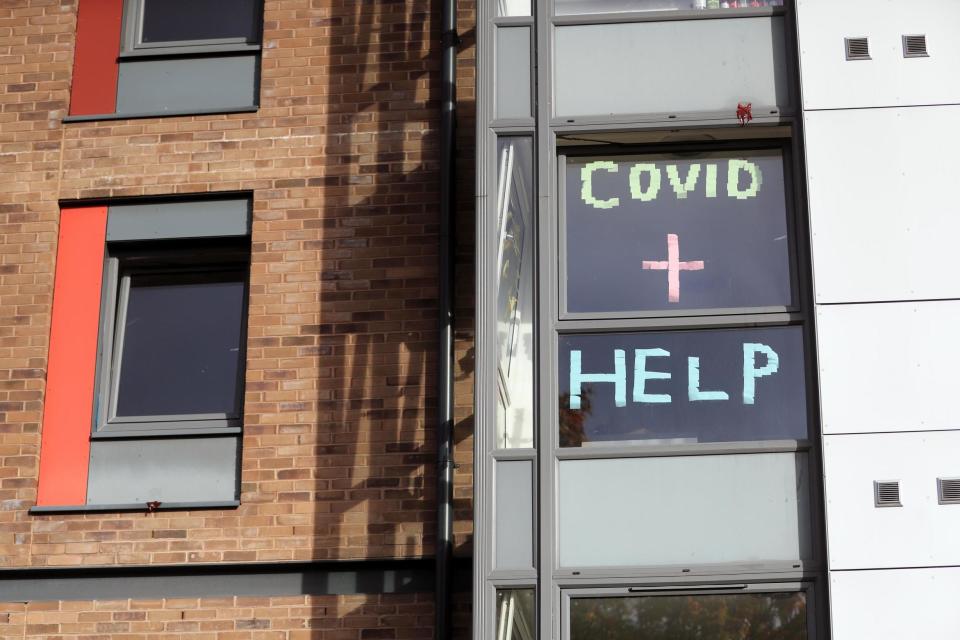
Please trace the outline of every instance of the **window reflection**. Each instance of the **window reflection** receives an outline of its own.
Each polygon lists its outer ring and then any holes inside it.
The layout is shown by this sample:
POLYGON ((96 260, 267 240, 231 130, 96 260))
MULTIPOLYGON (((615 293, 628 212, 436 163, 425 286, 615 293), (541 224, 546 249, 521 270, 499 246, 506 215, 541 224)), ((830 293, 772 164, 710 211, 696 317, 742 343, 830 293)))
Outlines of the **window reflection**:
POLYGON ((531 0, 496 0, 497 17, 524 16, 531 16, 531 0))
POLYGON ((714 640, 718 639, 781 640, 805 640, 807 636, 805 593, 792 593, 713 594, 596 598, 572 598, 570 606, 570 640, 714 640))
POLYGON ((497 591, 497 640, 535 640, 535 589, 506 589, 497 591))
POLYGON ((502 138, 498 144, 499 166, 498 199, 498 261, 497 308, 498 400, 496 440, 499 448, 521 448, 533 446, 533 239, 533 188, 532 140, 528 138, 502 138))

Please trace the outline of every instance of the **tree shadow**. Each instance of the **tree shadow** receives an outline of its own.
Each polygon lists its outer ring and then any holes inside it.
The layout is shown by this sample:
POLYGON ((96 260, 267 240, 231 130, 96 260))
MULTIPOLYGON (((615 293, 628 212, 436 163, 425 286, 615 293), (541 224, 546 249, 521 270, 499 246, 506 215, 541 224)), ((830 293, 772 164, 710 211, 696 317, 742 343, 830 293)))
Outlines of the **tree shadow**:
MULTIPOLYGON (((439 180, 440 4, 437 0, 304 0, 295 6, 276 9, 304 24, 303 50, 293 50, 293 57, 322 56, 328 63, 310 70, 309 81, 328 108, 317 153, 316 175, 305 184, 318 188, 319 218, 304 220, 304 229, 316 232, 316 240, 304 243, 320 250, 321 267, 317 324, 302 325, 293 343, 317 373, 316 388, 300 395, 298 425, 306 428, 300 441, 312 443, 313 469, 299 476, 313 499, 312 537, 307 556, 312 561, 433 557, 435 541, 437 310, 439 180)), ((458 189, 458 230, 467 229, 456 250, 456 394, 455 457, 472 458, 473 224, 473 89, 460 102, 458 189)), ((458 553, 469 550, 472 480, 470 458, 458 468, 455 483, 455 510, 458 553)), ((362 638, 431 637, 433 623, 413 635, 391 635, 391 616, 403 615, 402 607, 387 607, 362 638)), ((469 634, 469 592, 456 596, 454 619, 460 635, 469 634)), ((473 21, 472 3, 461 3, 461 22, 473 21)), ((390 595, 370 595, 369 603, 388 602, 390 595)), ((264 92, 280 86, 264 74, 264 92)), ((469 52, 457 66, 470 69, 473 55, 469 52)), ((269 12, 265 24, 265 46, 272 23, 269 12)), ((276 98, 295 106, 299 98, 276 98)), ((472 47, 472 36, 460 48, 472 47)), ((402 604, 410 596, 396 594, 402 604)))

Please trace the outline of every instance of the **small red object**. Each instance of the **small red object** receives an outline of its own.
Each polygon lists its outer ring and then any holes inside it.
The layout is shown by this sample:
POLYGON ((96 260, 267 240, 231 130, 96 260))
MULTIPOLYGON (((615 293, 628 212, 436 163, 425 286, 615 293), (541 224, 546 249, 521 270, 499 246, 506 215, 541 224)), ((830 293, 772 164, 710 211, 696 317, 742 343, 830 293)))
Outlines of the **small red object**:
POLYGON ((745 126, 747 122, 753 120, 752 111, 752 103, 738 103, 736 114, 741 126, 745 126))
POLYGON ((162 503, 161 501, 150 501, 146 503, 147 511, 148 513, 152 513, 158 510, 162 503))

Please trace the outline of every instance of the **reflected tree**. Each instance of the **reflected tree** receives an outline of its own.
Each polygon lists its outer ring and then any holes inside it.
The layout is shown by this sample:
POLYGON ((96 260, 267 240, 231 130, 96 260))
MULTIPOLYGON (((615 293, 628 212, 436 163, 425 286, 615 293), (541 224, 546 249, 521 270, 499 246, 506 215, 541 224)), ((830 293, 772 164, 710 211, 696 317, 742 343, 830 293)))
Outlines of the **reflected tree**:
POLYGON ((713 640, 805 640, 807 635, 805 594, 801 593, 694 595, 602 598, 575 598, 571 604, 571 640, 713 640))

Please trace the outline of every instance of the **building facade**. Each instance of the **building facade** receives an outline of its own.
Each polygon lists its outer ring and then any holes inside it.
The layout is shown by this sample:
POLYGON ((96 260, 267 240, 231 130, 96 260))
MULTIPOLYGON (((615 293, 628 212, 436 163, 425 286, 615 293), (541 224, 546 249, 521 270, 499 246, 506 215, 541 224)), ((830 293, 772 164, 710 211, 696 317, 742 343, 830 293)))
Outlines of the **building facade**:
MULTIPOLYGON (((197 2, 86 0, 17 0, 0 5, 0 134, 3 252, 0 288, 2 355, 0 388, 0 637, 430 638, 434 634, 435 606, 440 161, 440 6, 430 2, 273 1, 197 2)), ((447 605, 461 636, 468 631, 472 404, 472 252, 467 232, 457 252, 454 415, 453 582, 447 605)), ((462 185, 472 186, 472 43, 460 43, 462 185)), ((460 32, 468 33, 474 22, 469 3, 459 3, 460 32)), ((464 228, 472 228, 471 193, 462 189, 464 228)))
POLYGON ((748 0, 229 0, 9 0, 0 3, 0 436, 0 638, 265 638, 361 640, 466 637, 526 640, 751 638, 756 640, 956 638, 960 562, 953 541, 960 528, 960 433, 951 400, 957 291, 952 260, 953 117, 960 103, 960 5, 951 0, 748 0))
POLYGON ((517 0, 479 6, 478 119, 478 293, 474 627, 476 637, 519 638, 952 638, 960 628, 954 597, 958 559, 950 544, 959 526, 956 416, 948 399, 946 370, 956 347, 950 331, 956 294, 949 269, 951 145, 942 141, 958 101, 957 84, 944 81, 959 64, 957 3, 932 0, 907 4, 857 1, 517 0))

